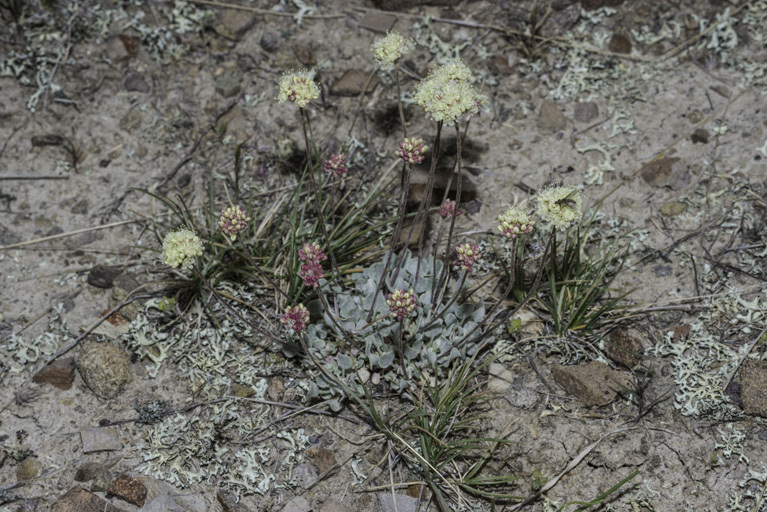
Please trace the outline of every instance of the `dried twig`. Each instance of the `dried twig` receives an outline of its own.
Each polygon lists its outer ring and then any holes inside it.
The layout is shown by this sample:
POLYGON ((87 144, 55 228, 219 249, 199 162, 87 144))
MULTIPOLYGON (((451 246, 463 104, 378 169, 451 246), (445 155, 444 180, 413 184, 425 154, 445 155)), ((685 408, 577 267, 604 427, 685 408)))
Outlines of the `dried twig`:
POLYGON ((63 238, 83 233, 93 231, 110 228, 133 223, 138 222, 137 220, 129 220, 85 228, 69 232, 44 237, 17 243, 4 246, 0 246, 0 251, 5 250, 12 249, 25 246, 43 242, 56 239, 63 238))
POLYGON ((39 176, 31 175, 0 175, 0 181, 5 180, 68 180, 69 176, 43 175, 37 175, 39 176))

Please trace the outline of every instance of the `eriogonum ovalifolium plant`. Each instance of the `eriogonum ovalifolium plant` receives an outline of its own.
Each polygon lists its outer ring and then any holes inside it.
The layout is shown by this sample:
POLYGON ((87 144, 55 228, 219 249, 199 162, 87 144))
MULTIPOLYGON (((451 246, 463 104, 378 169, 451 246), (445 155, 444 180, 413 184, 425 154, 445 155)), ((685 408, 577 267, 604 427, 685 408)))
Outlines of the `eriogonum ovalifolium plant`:
MULTIPOLYGON (((309 305, 323 319, 307 325, 304 333, 307 347, 315 360, 324 362, 324 369, 360 394, 369 380, 386 382, 393 390, 403 393, 412 391, 423 374, 438 377, 457 360, 474 354, 478 346, 469 335, 484 319, 485 309, 482 301, 475 302, 451 303, 445 298, 433 307, 431 294, 434 280, 431 275, 420 275, 417 284, 413 285, 418 259, 408 253, 390 294, 381 292, 374 309, 374 321, 368 324, 366 317, 384 266, 383 262, 379 262, 352 276, 353 287, 347 290, 333 290, 338 308, 337 322, 340 327, 350 332, 353 343, 349 343, 329 315, 335 312, 322 311, 318 300, 309 305), (397 351, 401 324, 402 328, 404 366, 397 351), (447 312, 437 320, 445 305, 449 305, 447 312)), ((325 399, 338 399, 331 404, 337 408, 345 394, 337 385, 320 375, 310 389, 310 394, 325 399)), ((429 257, 421 262, 424 267, 431 268, 433 260, 429 257)), ((438 272, 442 270, 442 262, 438 261, 436 268, 438 272)), ((387 276, 391 278, 393 269, 388 269, 387 276)), ((288 355, 294 354, 288 349, 284 349, 288 355)))

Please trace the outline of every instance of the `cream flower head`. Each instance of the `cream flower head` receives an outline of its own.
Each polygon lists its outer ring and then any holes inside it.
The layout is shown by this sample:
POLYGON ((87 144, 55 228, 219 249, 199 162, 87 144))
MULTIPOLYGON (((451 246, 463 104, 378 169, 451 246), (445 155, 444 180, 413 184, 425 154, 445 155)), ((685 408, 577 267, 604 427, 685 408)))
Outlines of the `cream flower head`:
POLYGON ((471 82, 473 76, 471 71, 462 60, 455 60, 443 65, 433 72, 432 77, 447 80, 471 82))
POLYGON ((403 37, 396 31, 387 32, 386 36, 376 39, 371 47, 376 61, 382 69, 387 70, 393 69, 397 61, 405 54, 411 51, 415 45, 414 41, 408 38, 403 37))
POLYGON ((550 222, 555 229, 565 229, 574 223, 581 217, 582 209, 582 195, 580 191, 573 187, 567 186, 552 186, 538 192, 537 199, 537 212, 544 221, 550 222))
POLYGON ((194 231, 183 227, 177 230, 169 232, 164 238, 163 245, 162 259, 163 263, 173 268, 181 267, 181 269, 188 269, 193 265, 195 257, 202 255, 203 243, 194 231))
POLYGON ((436 121, 442 121, 449 126, 458 121, 461 116, 470 116, 480 114, 480 108, 488 102, 487 97, 477 92, 470 82, 471 73, 467 66, 458 60, 438 68, 426 79, 418 84, 414 98, 432 117, 436 121))
POLYGON ((320 90, 317 84, 313 81, 311 72, 304 70, 294 72, 284 73, 279 85, 278 102, 281 103, 288 101, 292 101, 302 108, 306 106, 310 101, 319 97, 320 90))
POLYGON ((504 237, 513 239, 518 236, 532 232, 534 227, 535 222, 530 217, 525 209, 520 206, 514 206, 508 208, 502 215, 498 216, 499 225, 498 229, 504 237))

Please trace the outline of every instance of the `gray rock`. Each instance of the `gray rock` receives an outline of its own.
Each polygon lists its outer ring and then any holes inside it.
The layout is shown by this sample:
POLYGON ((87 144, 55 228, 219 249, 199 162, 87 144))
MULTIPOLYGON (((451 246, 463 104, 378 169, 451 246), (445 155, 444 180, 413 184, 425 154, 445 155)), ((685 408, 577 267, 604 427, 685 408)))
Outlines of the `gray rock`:
POLYGON ((131 73, 128 73, 125 78, 123 82, 123 86, 126 91, 132 92, 149 93, 151 90, 151 88, 143 76, 131 73))
POLYGON ((317 469, 312 465, 307 463, 303 463, 298 465, 293 469, 293 473, 301 488, 310 488, 317 480, 319 473, 317 469))
POLYGON ((255 14, 241 10, 229 9, 220 9, 212 23, 213 30, 221 36, 234 41, 239 41, 255 23, 255 14))
POLYGON ((513 379, 511 386, 510 385, 506 390, 504 397, 513 407, 525 409, 530 409, 536 407, 538 400, 538 395, 532 388, 532 383, 526 383, 524 377, 518 376, 513 379))
POLYGON ((89 205, 88 200, 84 198, 77 202, 70 210, 71 213, 76 214, 87 214, 89 205))
POLYGON ((545 132, 558 132, 564 130, 568 121, 560 110, 556 103, 550 100, 544 100, 541 106, 538 121, 538 128, 545 132))
POLYGON ((232 97, 238 94, 241 90, 241 82, 242 78, 241 75, 229 73, 225 73, 215 79, 215 88, 216 92, 225 98, 232 97))
POLYGON ((587 102, 579 102, 575 104, 574 111, 574 119, 579 122, 584 123, 588 123, 596 119, 599 115, 599 111, 597 103, 592 101, 587 102))
MULTIPOLYGON (((342 77, 337 81, 333 85, 330 89, 330 94, 340 96, 355 97, 360 95, 365 87, 365 85, 370 77, 370 73, 362 70, 354 69, 346 71, 342 77)), ((370 94, 381 81, 375 76, 373 76, 365 92, 370 94)))
MULTIPOLYGON (((396 512, 417 512, 419 503, 418 499, 402 494, 393 494, 396 498, 396 512)), ((391 492, 379 492, 377 495, 382 512, 395 512, 395 499, 391 492)))
POLYGON ((296 496, 286 503, 284 507, 282 508, 282 512, 309 512, 313 509, 311 505, 307 499, 301 496, 296 496))
POLYGON ((110 343, 90 342, 83 346, 77 357, 76 363, 79 371, 87 386, 100 398, 107 400, 113 399, 119 395, 125 385, 133 379, 130 357, 124 350, 110 343))
POLYGON ((28 457, 16 466, 16 476, 17 482, 27 481, 37 477, 42 467, 42 465, 38 459, 34 457, 28 457))
POLYGON ((388 32, 393 26, 397 17, 386 14, 370 12, 364 15, 358 23, 359 27, 364 28, 373 32, 382 33, 388 32))
POLYGON ((603 363, 596 361, 592 361, 588 363, 569 366, 554 365, 551 369, 552 376, 568 393, 574 396, 586 407, 607 405, 617 399, 619 392, 624 394, 629 390, 633 390, 633 383, 630 375, 613 370, 603 363))
POLYGON ((186 512, 184 508, 179 505, 168 495, 162 495, 146 503, 143 507, 139 508, 137 512, 186 512))
POLYGON ((92 484, 91 485, 91 492, 104 492, 108 489, 112 482, 112 475, 111 471, 102 467, 98 467, 95 471, 92 484))
POLYGON ((487 390, 490 392, 503 392, 510 386, 513 381, 513 374, 500 363, 491 363, 488 368, 488 375, 487 390))
POLYGON ((113 451, 122 449, 122 444, 119 437, 118 431, 112 427, 103 427, 101 428, 91 428, 83 430, 80 432, 84 453, 90 453, 100 451, 113 451))
POLYGON ((83 233, 65 238, 64 237, 63 245, 69 249, 75 250, 82 246, 87 245, 94 242, 104 235, 96 231, 88 231, 83 233))

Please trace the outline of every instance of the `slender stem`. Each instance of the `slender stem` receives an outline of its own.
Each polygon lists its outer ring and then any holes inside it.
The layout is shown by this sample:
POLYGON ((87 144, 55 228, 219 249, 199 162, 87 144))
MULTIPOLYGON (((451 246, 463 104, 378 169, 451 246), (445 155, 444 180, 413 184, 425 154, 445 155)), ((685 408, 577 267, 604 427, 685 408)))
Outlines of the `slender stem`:
POLYGON ((303 108, 299 107, 301 121, 305 144, 307 163, 309 169, 310 181, 315 198, 318 210, 318 222, 320 225, 323 236, 325 238, 334 273, 336 277, 340 276, 339 268, 332 247, 331 240, 326 229, 324 215, 321 200, 319 193, 318 188, 314 174, 314 169, 307 130, 307 119, 303 108))
MULTIPOLYGON (((381 276, 377 285, 368 314, 366 318, 366 322, 370 322, 373 314, 376 302, 385 282, 386 272, 387 272, 398 241, 406 213, 406 209, 409 193, 410 184, 412 169, 412 164, 405 164, 405 182, 402 191, 400 203, 398 209, 398 220, 392 235, 390 247, 381 276)), ((405 251, 408 245, 405 244, 405 251)))
MULTIPOLYGON (((457 213, 460 205, 462 187, 462 165, 461 161, 462 151, 462 136, 457 122, 455 125, 457 153, 456 159, 458 171, 457 176, 455 207, 457 213)), ((451 218, 446 247, 446 258, 449 257, 449 253, 451 246, 455 223, 457 215, 455 213, 451 218)), ((449 276, 448 269, 448 265, 444 265, 443 269, 438 281, 437 290, 446 289, 449 276), (444 288, 440 285, 444 279, 445 283, 444 288)), ((436 302, 438 304, 441 300, 441 295, 436 302)))
POLYGON ((407 133, 406 122, 402 103, 402 99, 400 82, 400 78, 397 66, 395 64, 395 78, 397 89, 397 100, 400 118, 402 126, 404 138, 407 138, 407 133))
POLYGON ((403 340, 404 330, 404 320, 400 318, 399 324, 398 347, 401 365, 403 373, 403 378, 408 378, 405 359, 404 350, 403 340))
MULTIPOLYGON (((437 284, 438 286, 437 271, 437 255, 433 253, 432 270, 432 289, 431 300, 432 306, 436 306, 437 284)), ((434 239, 434 246, 439 247, 439 244, 445 224, 445 219, 443 218, 440 223, 439 229, 438 229, 436 237, 434 239)), ((431 247, 430 247, 426 254, 431 254, 431 247)), ((443 261, 443 266, 445 263, 443 261)))
MULTIPOLYGON (((432 160, 426 185, 419 207, 412 225, 410 227, 404 246, 406 249, 422 214, 425 217, 430 205, 435 172, 440 150, 440 145, 441 133, 443 122, 438 120, 434 148, 432 155, 432 160)), ((393 285, 397 278, 403 262, 406 250, 405 248, 400 255, 390 283, 393 285)), ((420 262, 424 229, 421 233, 419 241, 419 256, 418 265, 420 268, 420 262)), ((412 285, 414 288, 417 283, 417 277, 415 281, 412 285)))
MULTIPOLYGON (((399 114, 403 132, 403 136, 406 140, 407 136, 407 129, 405 117, 402 102, 401 87, 399 74, 397 66, 395 64, 395 79, 397 90, 397 102, 399 114)), ((401 188, 404 188, 406 185, 405 169, 403 167, 403 171, 401 177, 401 188)))

